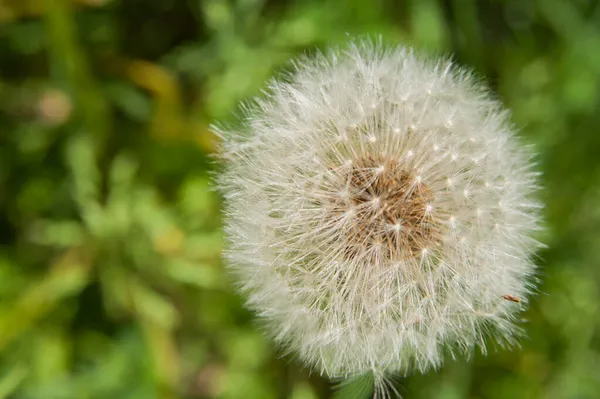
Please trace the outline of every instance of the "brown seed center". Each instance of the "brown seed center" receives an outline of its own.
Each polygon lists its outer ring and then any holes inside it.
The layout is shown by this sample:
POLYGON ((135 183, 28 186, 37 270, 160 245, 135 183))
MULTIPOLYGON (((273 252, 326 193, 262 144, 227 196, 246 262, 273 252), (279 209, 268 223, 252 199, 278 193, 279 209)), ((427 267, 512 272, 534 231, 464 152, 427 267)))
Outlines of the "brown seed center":
POLYGON ((346 246, 345 256, 352 257, 360 256, 371 262, 412 258, 426 254, 434 249, 440 243, 440 225, 436 222, 433 201, 433 193, 422 181, 420 177, 402 167, 394 158, 368 155, 358 159, 341 174, 344 178, 346 197, 335 201, 335 207, 338 219, 342 211, 352 219, 341 232, 346 246))

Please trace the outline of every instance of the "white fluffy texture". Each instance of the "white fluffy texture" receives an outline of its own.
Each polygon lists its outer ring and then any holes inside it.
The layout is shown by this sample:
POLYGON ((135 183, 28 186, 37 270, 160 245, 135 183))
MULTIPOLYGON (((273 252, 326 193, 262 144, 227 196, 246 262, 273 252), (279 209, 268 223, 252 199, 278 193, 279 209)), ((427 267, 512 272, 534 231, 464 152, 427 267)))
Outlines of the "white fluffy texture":
POLYGON ((368 42, 298 61, 287 82, 273 81, 264 97, 245 110, 244 126, 237 131, 215 129, 222 138, 226 168, 218 183, 226 199, 227 233, 230 245, 226 255, 250 307, 265 320, 268 331, 283 348, 298 355, 307 365, 330 377, 344 377, 370 371, 383 378, 390 373, 420 371, 441 365, 444 350, 468 354, 475 345, 484 349, 484 336, 491 335, 502 345, 515 343, 516 319, 533 287, 534 267, 529 258, 539 245, 530 235, 538 226, 538 205, 532 198, 536 185, 528 151, 517 144, 504 111, 468 74, 445 61, 435 62, 402 47, 390 48, 368 42), (401 215, 393 225, 387 225, 381 209, 389 206, 412 207, 401 202, 412 198, 424 203, 411 210, 424 211, 417 221, 433 227, 417 237, 414 229, 403 229, 401 215), (370 187, 386 168, 393 168, 383 188, 370 187), (395 184, 400 175, 404 188, 391 196, 395 184))

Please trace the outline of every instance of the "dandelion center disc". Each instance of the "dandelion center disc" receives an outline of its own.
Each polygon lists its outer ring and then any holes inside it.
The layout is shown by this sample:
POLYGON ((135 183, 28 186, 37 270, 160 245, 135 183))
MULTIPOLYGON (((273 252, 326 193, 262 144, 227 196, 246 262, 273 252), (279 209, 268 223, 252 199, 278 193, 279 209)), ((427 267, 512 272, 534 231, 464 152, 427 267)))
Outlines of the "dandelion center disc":
POLYGON ((348 258, 364 257, 374 264, 387 263, 419 256, 426 250, 432 250, 441 243, 441 225, 432 212, 433 193, 420 177, 410 172, 392 156, 381 154, 375 156, 368 154, 353 162, 338 174, 337 191, 344 193, 343 197, 332 195, 330 199, 332 212, 327 216, 332 219, 352 218, 356 221, 351 228, 344 229, 343 238, 347 247, 343 254, 348 258))

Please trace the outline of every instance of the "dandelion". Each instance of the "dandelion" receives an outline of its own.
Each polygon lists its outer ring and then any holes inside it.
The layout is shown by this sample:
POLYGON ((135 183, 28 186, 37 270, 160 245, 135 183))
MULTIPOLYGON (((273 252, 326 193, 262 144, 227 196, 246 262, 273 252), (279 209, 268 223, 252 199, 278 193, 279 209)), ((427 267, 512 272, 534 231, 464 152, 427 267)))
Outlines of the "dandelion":
POLYGON ((225 198, 229 248, 225 255, 250 308, 256 310, 277 344, 298 356, 307 366, 331 378, 345 378, 372 372, 380 394, 389 376, 440 367, 445 352, 468 355, 475 346, 485 351, 486 336, 506 347, 516 343, 520 330, 516 322, 533 289, 534 266, 529 258, 539 245, 531 236, 538 226, 538 205, 532 197, 537 188, 529 150, 518 145, 507 119, 507 113, 469 73, 445 61, 434 61, 404 47, 390 47, 366 41, 297 61, 285 80, 272 81, 265 95, 246 108, 243 126, 233 131, 214 128, 223 141, 224 171, 218 181, 225 198))

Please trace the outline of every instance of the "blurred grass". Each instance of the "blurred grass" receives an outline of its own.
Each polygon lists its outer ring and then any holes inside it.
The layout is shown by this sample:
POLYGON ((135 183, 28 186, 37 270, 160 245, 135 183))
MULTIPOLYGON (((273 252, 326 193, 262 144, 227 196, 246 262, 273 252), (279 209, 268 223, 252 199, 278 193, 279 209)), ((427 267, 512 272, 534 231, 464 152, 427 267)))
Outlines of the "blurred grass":
POLYGON ((267 78, 287 67, 290 56, 369 33, 439 53, 452 53, 459 64, 470 65, 489 82, 513 112, 513 120, 522 130, 523 141, 537 148, 546 204, 547 231, 542 239, 549 247, 539 254, 541 292, 525 315, 528 336, 519 351, 492 350, 487 357, 476 355, 469 361, 449 361, 441 371, 401 379, 398 389, 407 398, 453 399, 458 398, 599 398, 600 386, 600 206, 600 3, 592 0, 406 0, 402 1, 282 0, 0 0, 0 398, 22 399, 121 398, 257 398, 321 399, 332 395, 329 384, 278 353, 262 335, 230 287, 219 258, 222 245, 218 198, 208 187, 215 141, 206 127, 215 120, 232 120, 238 102, 258 93, 267 78))

